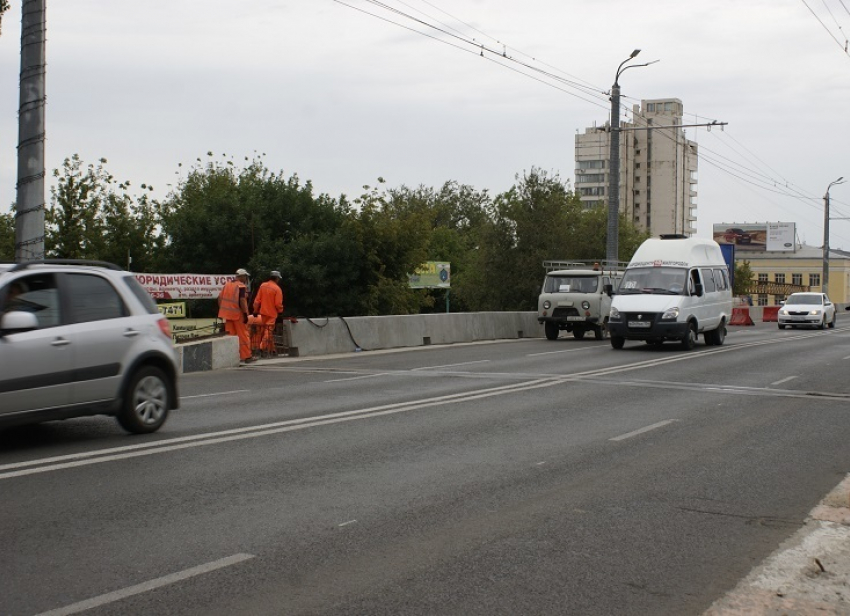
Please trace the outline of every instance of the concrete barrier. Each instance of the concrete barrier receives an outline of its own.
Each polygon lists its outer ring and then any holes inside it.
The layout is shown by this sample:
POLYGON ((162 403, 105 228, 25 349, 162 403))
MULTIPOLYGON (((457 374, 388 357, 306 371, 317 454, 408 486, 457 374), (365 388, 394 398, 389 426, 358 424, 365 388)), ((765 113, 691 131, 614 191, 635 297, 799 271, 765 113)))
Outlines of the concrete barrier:
POLYGON ((781 306, 763 306, 763 313, 762 322, 778 322, 778 313, 781 306))
POLYGON ((180 343, 175 345, 178 356, 178 364, 181 373, 187 373, 220 369, 239 366, 238 340, 236 336, 222 336, 203 340, 180 343))
POLYGON ((284 322, 284 327, 288 329, 289 356, 310 356, 371 350, 411 347, 502 339, 537 338, 544 336, 543 326, 537 323, 536 312, 482 312, 478 313, 461 313, 358 317, 298 318, 297 323, 284 322))

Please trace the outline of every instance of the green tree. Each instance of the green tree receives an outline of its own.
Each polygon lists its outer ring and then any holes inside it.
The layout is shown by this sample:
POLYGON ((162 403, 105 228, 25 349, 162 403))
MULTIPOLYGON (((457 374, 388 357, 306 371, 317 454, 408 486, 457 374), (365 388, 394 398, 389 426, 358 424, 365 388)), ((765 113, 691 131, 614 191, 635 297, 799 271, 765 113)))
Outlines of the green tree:
POLYGON ((0 262, 13 262, 15 255, 15 227, 14 216, 11 212, 6 214, 0 214, 0 262))
POLYGON ((46 252, 50 257, 81 259, 99 259, 104 248, 104 234, 99 215, 113 178, 105 169, 106 159, 100 159, 97 165, 91 164, 86 166, 77 154, 73 156, 64 160, 62 170, 54 170, 53 174, 57 181, 56 186, 51 188, 51 202, 45 211, 46 225, 46 252))
POLYGON ((753 281, 753 272, 749 261, 740 261, 736 260, 734 264, 734 274, 733 295, 738 296, 748 295, 750 292, 750 287, 753 281))

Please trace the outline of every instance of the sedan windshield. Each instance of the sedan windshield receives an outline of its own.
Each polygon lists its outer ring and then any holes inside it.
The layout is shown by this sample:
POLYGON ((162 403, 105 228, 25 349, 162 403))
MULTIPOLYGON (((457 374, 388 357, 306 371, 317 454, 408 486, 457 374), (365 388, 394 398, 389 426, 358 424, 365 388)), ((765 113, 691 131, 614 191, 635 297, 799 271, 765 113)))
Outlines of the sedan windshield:
POLYGON ((806 305, 822 305, 822 297, 819 295, 814 295, 792 294, 785 303, 787 304, 806 305))
POLYGON ((625 274, 618 291, 619 294, 631 294, 638 293, 679 295, 683 294, 687 284, 687 270, 682 268, 666 267, 641 267, 628 269, 625 274))

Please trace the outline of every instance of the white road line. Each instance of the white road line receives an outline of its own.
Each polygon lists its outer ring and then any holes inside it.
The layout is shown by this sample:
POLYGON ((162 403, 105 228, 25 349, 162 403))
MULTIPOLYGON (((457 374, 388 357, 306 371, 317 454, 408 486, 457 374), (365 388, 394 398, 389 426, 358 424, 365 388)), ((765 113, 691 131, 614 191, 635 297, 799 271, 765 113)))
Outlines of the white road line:
POLYGON ((775 386, 795 379, 799 377, 796 376, 790 376, 771 383, 771 385, 775 386))
POLYGON ((621 441, 671 424, 680 420, 673 419, 671 420, 666 420, 619 436, 609 439, 612 441, 621 441))
POLYGON ((190 399, 207 397, 233 394, 249 392, 250 390, 241 389, 243 390, 236 390, 221 392, 205 394, 201 394, 188 396, 181 396, 181 400, 186 400, 190 399))
POLYGON ((452 367, 468 365, 482 363, 487 363, 492 360, 475 360, 477 361, 472 361, 453 364, 445 365, 431 366, 427 366, 411 369, 410 372, 441 368, 445 368, 452 367))
POLYGON ((603 349, 607 351, 608 350, 608 345, 602 346, 600 345, 591 347, 589 346, 585 347, 543 352, 528 354, 526 354, 526 357, 532 357, 545 355, 567 353, 572 352, 587 351, 603 349))
POLYGON ((0 480, 67 469, 161 453, 242 440, 316 427, 413 411, 463 401, 470 401, 562 384, 564 379, 539 379, 534 381, 430 398, 406 403, 398 403, 320 416, 289 420, 216 432, 108 449, 0 465, 0 471, 19 469, 7 472, 0 472, 0 480))
POLYGON ((848 356, 841 359, 846 360, 850 359, 850 356, 848 356))
POLYGON ((350 377, 338 379, 326 380, 322 382, 326 383, 330 383, 357 380, 382 376, 386 375, 391 373, 376 373, 374 374, 362 375, 354 377, 350 377))
POLYGON ((356 518, 355 520, 350 520, 346 522, 339 524, 338 527, 345 527, 345 526, 353 524, 357 522, 356 518))
POLYGON ((181 581, 219 569, 237 564, 255 557, 249 554, 237 554, 232 556, 158 578, 120 590, 108 593, 60 608, 41 613, 37 616, 64 616, 75 614, 111 603, 181 581))

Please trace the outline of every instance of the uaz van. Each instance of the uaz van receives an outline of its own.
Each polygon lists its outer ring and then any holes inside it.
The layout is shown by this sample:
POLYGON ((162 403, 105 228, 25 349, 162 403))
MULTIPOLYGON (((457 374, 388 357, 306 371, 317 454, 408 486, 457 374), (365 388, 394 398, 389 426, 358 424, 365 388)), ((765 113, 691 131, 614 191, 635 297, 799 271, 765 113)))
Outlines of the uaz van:
POLYGON ((702 332, 706 345, 722 345, 726 335, 726 327, 732 311, 732 295, 728 269, 718 244, 711 240, 673 235, 662 237, 649 239, 639 247, 629 264, 612 302, 609 320, 610 341, 613 348, 621 350, 626 340, 642 340, 649 344, 661 344, 666 341, 678 341, 684 349, 689 350, 695 346, 698 335, 702 332))

